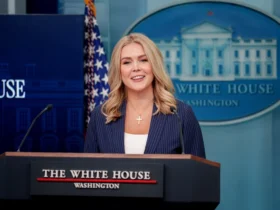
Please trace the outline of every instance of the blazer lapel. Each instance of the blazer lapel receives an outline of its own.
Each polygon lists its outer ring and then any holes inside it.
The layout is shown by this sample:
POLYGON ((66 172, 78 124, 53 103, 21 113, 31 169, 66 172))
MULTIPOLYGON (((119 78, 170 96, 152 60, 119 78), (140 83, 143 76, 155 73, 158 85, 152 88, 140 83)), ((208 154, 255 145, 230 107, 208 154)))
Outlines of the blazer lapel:
POLYGON ((124 153, 124 129, 125 117, 126 103, 124 102, 121 106, 121 113, 122 115, 117 121, 110 123, 108 131, 108 136, 111 147, 110 147, 112 152, 115 153, 124 153))
MULTIPOLYGON (((151 153, 155 153, 157 147, 160 141, 162 134, 162 132, 165 126, 166 120, 166 116, 163 114, 158 114, 154 116, 152 116, 150 128, 149 132, 146 146, 144 154, 151 153)), ((156 111, 156 107, 154 104, 153 113, 156 111)))

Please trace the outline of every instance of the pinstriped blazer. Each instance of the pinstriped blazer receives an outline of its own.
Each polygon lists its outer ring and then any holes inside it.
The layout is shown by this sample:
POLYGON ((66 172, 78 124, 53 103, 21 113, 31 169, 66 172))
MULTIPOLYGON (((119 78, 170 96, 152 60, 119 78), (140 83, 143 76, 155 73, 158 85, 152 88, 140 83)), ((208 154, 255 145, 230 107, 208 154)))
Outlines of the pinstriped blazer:
MULTIPOLYGON (((96 107, 92 112, 85 139, 84 152, 89 153, 125 153, 124 146, 124 134, 125 118, 126 102, 124 102, 121 107, 122 116, 117 120, 108 124, 105 124, 106 118, 101 112, 101 105, 96 107)), ((172 154, 181 153, 180 132, 180 126, 178 118, 175 114, 159 114, 152 116, 147 142, 144 154, 172 154)), ((177 111, 182 123, 183 138, 185 150, 185 154, 190 154, 204 158, 206 158, 204 144, 200 126, 190 106, 178 100, 177 101, 177 111)), ((155 105, 154 105, 153 111, 157 110, 155 105)))

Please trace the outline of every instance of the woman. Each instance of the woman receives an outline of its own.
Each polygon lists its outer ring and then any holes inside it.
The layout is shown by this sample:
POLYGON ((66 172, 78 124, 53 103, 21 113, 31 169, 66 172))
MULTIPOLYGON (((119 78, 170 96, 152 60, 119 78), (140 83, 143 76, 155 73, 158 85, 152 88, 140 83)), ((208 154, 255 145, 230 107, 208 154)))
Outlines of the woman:
POLYGON ((85 146, 85 152, 140 154, 156 153, 157 154, 167 154, 186 153, 205 158, 205 152, 202 134, 199 124, 190 106, 178 100, 174 96, 174 88, 171 80, 165 72, 163 58, 161 53, 154 42, 144 35, 139 33, 133 33, 122 38, 116 45, 113 51, 110 64, 109 77, 110 93, 107 101, 93 110, 86 135, 85 146), (182 129, 182 135, 179 134, 182 129), (179 124, 181 119, 182 125, 179 124))

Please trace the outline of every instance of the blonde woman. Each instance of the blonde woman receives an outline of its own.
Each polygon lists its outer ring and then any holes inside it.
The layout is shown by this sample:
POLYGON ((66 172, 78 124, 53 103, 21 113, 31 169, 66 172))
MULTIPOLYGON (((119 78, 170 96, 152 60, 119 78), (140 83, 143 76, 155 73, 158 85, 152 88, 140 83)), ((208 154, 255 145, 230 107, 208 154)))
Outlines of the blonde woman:
POLYGON ((87 131, 85 143, 84 152, 91 153, 114 153, 137 154, 169 154, 184 153, 206 158, 203 139, 199 124, 190 106, 178 100, 174 96, 174 88, 171 80, 165 71, 163 58, 161 53, 154 42, 144 35, 139 33, 132 33, 119 40, 112 53, 109 72, 109 83, 111 92, 107 101, 93 110, 87 131))

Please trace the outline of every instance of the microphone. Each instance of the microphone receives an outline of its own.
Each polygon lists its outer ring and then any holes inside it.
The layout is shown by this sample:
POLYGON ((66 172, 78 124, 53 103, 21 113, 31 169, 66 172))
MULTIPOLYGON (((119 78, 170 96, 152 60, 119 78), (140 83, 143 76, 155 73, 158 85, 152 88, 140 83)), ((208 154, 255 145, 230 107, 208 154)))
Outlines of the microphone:
POLYGON ((171 112, 176 114, 176 115, 178 119, 179 127, 180 137, 180 141, 182 150, 182 154, 185 154, 184 144, 183 137, 182 129, 182 125, 180 117, 177 112, 176 108, 174 107, 170 107, 171 112))
POLYGON ((20 152, 20 150, 22 146, 26 139, 26 138, 30 132, 33 126, 36 121, 41 115, 47 111, 51 110, 53 106, 52 104, 48 104, 34 119, 29 127, 29 128, 21 142, 18 148, 17 152, 20 152))

